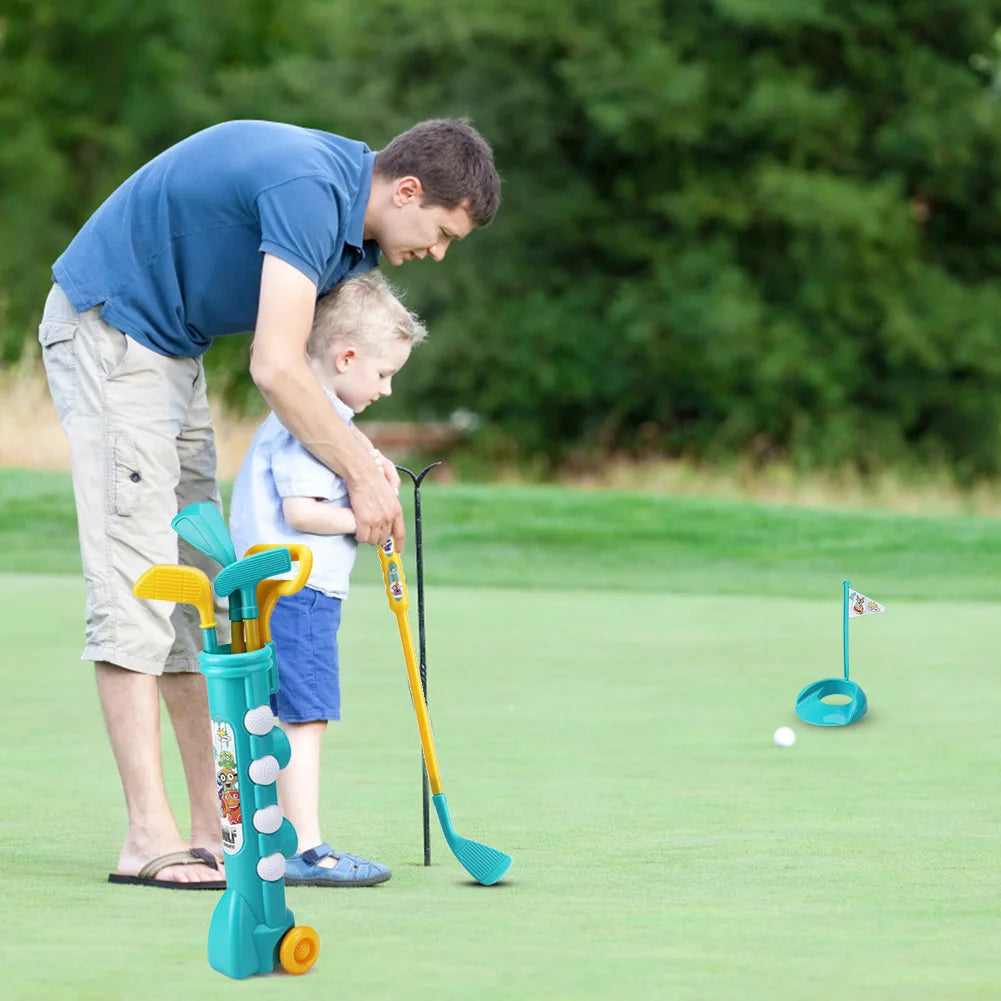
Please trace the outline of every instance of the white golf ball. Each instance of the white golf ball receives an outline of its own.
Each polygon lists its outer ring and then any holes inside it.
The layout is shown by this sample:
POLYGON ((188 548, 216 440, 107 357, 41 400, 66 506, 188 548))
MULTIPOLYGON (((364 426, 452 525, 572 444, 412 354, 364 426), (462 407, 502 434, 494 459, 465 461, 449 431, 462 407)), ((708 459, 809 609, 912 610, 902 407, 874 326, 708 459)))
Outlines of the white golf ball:
POLYGON ((790 726, 781 726, 775 730, 773 737, 774 743, 780 747, 790 747, 795 743, 796 737, 795 731, 790 726))

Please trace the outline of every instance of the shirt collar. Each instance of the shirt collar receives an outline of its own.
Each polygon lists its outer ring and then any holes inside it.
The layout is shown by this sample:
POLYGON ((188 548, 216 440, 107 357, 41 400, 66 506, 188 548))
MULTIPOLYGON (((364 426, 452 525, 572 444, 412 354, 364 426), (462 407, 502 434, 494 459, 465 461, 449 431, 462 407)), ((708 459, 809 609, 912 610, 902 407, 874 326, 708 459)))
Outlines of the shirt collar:
POLYGON ((354 415, 354 411, 343 402, 335 393, 325 386, 324 390, 328 398, 338 413, 346 422, 350 423, 354 415))
POLYGON ((359 249, 368 249, 366 245, 371 244, 375 247, 375 241, 364 241, 364 228, 365 216, 371 191, 374 166, 376 153, 370 150, 362 153, 362 160, 358 191, 348 224, 345 242, 349 245, 359 249))

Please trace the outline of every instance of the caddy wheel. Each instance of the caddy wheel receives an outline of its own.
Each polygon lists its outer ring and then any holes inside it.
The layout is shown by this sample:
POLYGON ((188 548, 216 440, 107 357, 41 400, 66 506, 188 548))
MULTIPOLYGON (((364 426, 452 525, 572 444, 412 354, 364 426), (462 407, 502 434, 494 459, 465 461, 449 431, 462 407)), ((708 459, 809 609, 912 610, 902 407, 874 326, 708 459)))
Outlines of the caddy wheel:
POLYGON ((290 974, 302 974, 309 970, 317 960, 320 950, 318 933, 310 926, 297 926, 292 928, 283 936, 279 951, 279 958, 282 968, 290 974))

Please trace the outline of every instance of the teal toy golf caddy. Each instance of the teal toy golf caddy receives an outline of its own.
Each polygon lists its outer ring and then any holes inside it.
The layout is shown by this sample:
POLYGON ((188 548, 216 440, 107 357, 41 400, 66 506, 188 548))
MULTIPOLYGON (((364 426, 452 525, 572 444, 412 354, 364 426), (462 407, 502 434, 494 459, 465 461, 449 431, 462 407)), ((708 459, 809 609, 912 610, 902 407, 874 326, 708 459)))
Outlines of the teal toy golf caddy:
POLYGON ((289 740, 275 723, 269 701, 275 649, 270 643, 259 649, 235 654, 202 652, 199 665, 207 680, 213 744, 217 772, 227 886, 212 915, 208 937, 208 960, 211 967, 235 979, 273 971, 279 964, 289 972, 302 973, 315 962, 319 940, 312 928, 294 928, 294 916, 286 905, 284 884, 285 860, 297 850, 297 835, 278 807, 275 780, 290 758, 289 740))
MULTIPOLYGON (((132 590, 139 597, 187 603, 197 607, 206 645, 199 657, 200 670, 206 676, 218 789, 227 887, 213 912, 208 933, 208 960, 213 969, 235 979, 274 971, 278 966, 290 973, 305 973, 319 958, 319 937, 311 927, 294 925, 294 916, 285 904, 285 861, 297 849, 297 834, 278 806, 275 779, 291 758, 288 739, 275 722, 269 699, 278 686, 274 645, 267 622, 279 596, 300 590, 311 572, 312 555, 306 546, 254 546, 244 559, 231 561, 217 579, 216 590, 223 598, 232 594, 231 620, 241 623, 246 649, 235 652, 231 644, 217 644, 211 586, 205 573, 193 567, 155 565, 144 573, 132 590), (294 579, 266 579, 291 570, 294 552, 299 569, 294 579)), ((189 524, 203 515, 204 504, 182 511, 189 524)))

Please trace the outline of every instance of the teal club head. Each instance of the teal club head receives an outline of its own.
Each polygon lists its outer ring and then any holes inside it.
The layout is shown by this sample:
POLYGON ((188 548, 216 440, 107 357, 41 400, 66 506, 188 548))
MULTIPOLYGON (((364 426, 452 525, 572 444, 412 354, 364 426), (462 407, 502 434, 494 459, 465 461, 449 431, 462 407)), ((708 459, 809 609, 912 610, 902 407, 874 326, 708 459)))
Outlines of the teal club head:
POLYGON ((224 518, 215 505, 209 502, 195 502, 182 509, 172 520, 172 526, 180 537, 200 551, 214 560, 222 566, 227 566, 236 561, 236 554, 224 518))
POLYGON ((225 598, 239 591, 242 615, 243 620, 256 618, 258 614, 256 587, 261 580, 290 571, 292 562, 290 552, 286 547, 278 547, 253 554, 223 568, 215 578, 215 593, 225 598))
POLYGON ((446 841, 450 849, 469 874, 482 885, 494 885, 506 874, 512 863, 512 857, 497 849, 461 836, 455 830, 450 817, 445 794, 440 792, 431 798, 438 815, 446 841))

